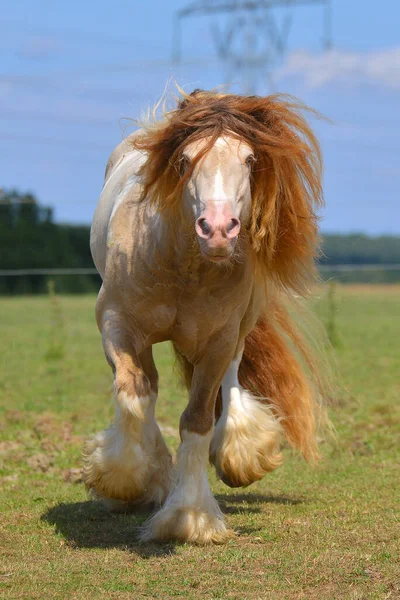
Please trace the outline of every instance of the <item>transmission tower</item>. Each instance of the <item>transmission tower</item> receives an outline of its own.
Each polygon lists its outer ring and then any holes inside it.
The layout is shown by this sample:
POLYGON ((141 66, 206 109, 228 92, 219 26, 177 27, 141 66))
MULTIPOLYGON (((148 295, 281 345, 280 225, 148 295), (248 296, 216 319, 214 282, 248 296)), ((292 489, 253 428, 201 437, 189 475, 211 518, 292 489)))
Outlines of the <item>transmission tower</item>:
POLYGON ((326 50, 331 47, 331 0, 197 0, 175 14, 175 28, 173 44, 173 62, 181 63, 182 45, 182 24, 186 19, 201 16, 208 16, 211 20, 211 30, 218 59, 222 61, 227 70, 227 77, 229 82, 238 77, 242 83, 243 91, 248 94, 255 93, 259 79, 268 80, 273 69, 286 51, 290 29, 293 21, 293 9, 307 5, 320 5, 323 10, 323 46, 326 50), (280 26, 273 10, 277 8, 286 8, 288 11, 280 26), (229 15, 224 30, 218 20, 218 15, 229 15))

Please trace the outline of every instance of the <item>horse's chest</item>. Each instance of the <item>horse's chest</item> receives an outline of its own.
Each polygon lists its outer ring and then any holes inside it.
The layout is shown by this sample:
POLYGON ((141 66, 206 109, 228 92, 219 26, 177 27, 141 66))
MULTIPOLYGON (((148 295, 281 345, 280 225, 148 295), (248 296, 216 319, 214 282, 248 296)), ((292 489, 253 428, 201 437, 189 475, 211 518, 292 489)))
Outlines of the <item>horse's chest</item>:
POLYGON ((213 322, 218 323, 226 313, 229 304, 232 304, 232 297, 227 297, 223 294, 214 294, 207 290, 198 290, 194 293, 189 289, 179 294, 167 291, 155 294, 137 303, 135 312, 141 323, 150 329, 161 330, 172 330, 180 327, 188 322, 199 324, 207 322, 213 322))
POLYGON ((225 327, 238 312, 238 307, 243 306, 244 293, 237 290, 193 289, 189 286, 184 290, 177 291, 173 289, 155 292, 145 299, 137 303, 134 309, 135 320, 141 331, 141 337, 146 345, 169 339, 176 343, 185 352, 195 352, 206 343, 208 338, 217 331, 225 327))
POLYGON ((156 307, 154 313, 154 325, 160 322, 161 314, 165 319, 169 318, 168 324, 164 321, 168 328, 167 337, 173 341, 186 355, 196 354, 206 345, 209 338, 218 331, 222 330, 226 327, 237 327, 248 303, 247 298, 248 290, 227 290, 199 289, 191 291, 189 287, 185 292, 174 298, 170 304, 161 304, 156 307))

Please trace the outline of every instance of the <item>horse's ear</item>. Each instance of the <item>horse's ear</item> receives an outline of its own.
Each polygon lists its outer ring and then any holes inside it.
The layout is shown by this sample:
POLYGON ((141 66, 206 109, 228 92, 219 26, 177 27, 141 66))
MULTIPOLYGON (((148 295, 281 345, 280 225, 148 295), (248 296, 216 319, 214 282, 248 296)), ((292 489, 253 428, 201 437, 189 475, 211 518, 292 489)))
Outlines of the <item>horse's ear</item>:
POLYGON ((194 97, 198 94, 204 93, 204 90, 200 89, 201 88, 197 88, 186 97, 178 103, 178 109, 180 110, 186 108, 190 102, 189 98, 193 98, 194 97))

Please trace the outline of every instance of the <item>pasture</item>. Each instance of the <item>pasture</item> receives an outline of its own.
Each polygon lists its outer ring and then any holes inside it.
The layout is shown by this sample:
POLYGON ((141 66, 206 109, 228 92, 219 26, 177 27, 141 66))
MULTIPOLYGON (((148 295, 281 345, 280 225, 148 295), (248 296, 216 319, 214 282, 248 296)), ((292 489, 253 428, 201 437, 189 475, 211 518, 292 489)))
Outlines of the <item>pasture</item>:
MULTIPOLYGON (((230 525, 239 535, 224 546, 199 547, 175 544, 138 544, 137 529, 147 514, 111 515, 88 499, 80 475, 82 443, 87 436, 104 428, 112 417, 112 373, 104 359, 99 335, 94 322, 94 296, 9 298, 0 300, 1 337, 0 408, 0 598, 39 598, 124 598, 291 599, 376 599, 400 597, 399 529, 400 361, 400 287, 338 287, 334 308, 337 344, 334 354, 340 379, 330 413, 337 431, 337 441, 322 440, 323 461, 313 469, 286 447, 284 466, 247 489, 231 490, 218 481, 210 469, 211 485, 230 525)), ((168 344, 156 347, 156 358, 160 374, 160 392, 157 415, 169 446, 177 448, 179 416, 185 405, 186 394, 176 383, 168 344)), ((321 288, 314 302, 322 320, 330 319, 326 289, 321 288)))

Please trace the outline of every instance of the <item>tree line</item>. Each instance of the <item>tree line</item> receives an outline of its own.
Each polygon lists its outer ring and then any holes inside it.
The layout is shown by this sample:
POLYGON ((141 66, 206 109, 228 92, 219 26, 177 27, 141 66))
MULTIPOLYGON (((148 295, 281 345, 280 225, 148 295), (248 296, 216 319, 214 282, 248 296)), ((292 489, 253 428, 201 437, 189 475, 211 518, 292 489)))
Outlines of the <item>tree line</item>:
MULTIPOLYGON (((53 209, 38 204, 34 196, 30 194, 23 194, 12 190, 1 194, 0 199, 0 269, 36 269, 93 267, 89 244, 90 227, 54 223, 53 209)), ((0 276, 0 294, 42 293, 46 292, 48 280, 47 275, 25 275, 23 276, 0 276)), ((100 278, 96 275, 70 275, 68 276, 52 276, 57 291, 65 293, 79 293, 97 291, 100 285, 100 278)))
MULTIPOLYGON (((32 194, 11 190, 0 193, 0 270, 18 269, 67 268, 89 268, 94 267, 89 247, 90 227, 85 225, 73 225, 54 223, 53 209, 40 205, 32 194)), ((400 237, 392 236, 372 237, 362 234, 339 235, 327 234, 322 236, 322 251, 320 262, 326 268, 335 265, 389 265, 400 264, 400 237)), ((49 276, 44 275, 30 275, 18 276, 0 275, 0 294, 46 293, 49 276)), ((333 277, 346 282, 385 282, 400 281, 400 271, 383 270, 338 272, 334 268, 328 271, 323 270, 323 279, 333 277)), ((56 290, 61 293, 81 293, 98 291, 101 279, 96 275, 70 275, 68 276, 52 276, 56 290)))

